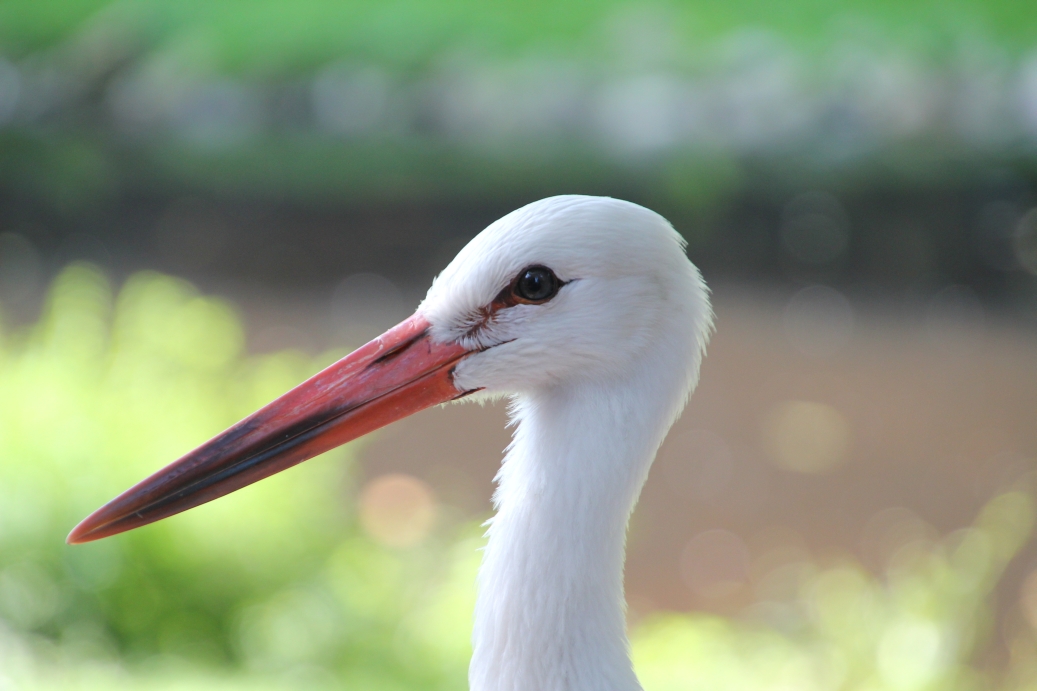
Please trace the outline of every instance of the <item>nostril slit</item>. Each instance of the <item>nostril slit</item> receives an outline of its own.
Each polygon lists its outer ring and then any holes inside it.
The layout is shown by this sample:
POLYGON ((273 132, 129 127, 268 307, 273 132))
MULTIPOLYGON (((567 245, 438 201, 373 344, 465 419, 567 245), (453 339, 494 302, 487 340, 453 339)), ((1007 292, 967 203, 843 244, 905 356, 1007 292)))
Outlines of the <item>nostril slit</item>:
POLYGON ((428 329, 426 329, 407 340, 395 346, 373 360, 368 366, 368 368, 378 365, 381 365, 396 358, 416 342, 420 340, 428 335, 428 329))

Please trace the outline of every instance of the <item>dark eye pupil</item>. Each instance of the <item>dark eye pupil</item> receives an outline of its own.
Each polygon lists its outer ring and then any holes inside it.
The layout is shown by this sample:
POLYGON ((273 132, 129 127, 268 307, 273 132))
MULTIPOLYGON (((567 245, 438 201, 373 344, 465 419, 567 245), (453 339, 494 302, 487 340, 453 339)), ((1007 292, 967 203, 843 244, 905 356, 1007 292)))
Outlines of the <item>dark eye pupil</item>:
POLYGON ((528 269, 522 274, 517 283, 515 289, 519 297, 531 301, 543 301, 553 296, 558 288, 558 279, 551 270, 544 267, 533 267, 528 269))

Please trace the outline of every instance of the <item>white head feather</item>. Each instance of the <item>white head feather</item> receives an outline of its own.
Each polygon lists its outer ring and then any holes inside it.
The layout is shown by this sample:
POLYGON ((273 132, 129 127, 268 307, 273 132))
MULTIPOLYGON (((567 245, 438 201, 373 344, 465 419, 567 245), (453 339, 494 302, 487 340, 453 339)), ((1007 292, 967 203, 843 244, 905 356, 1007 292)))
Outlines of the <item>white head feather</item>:
POLYGON ((631 361, 644 354, 658 355, 661 349, 678 351, 691 391, 712 322, 707 290, 696 267, 685 257, 683 238, 660 215, 632 203, 609 198, 568 195, 544 199, 521 208, 499 219, 474 238, 437 277, 419 309, 430 321, 435 339, 491 350, 466 359, 456 371, 459 388, 481 388, 494 393, 516 393, 588 376, 597 378, 626 373, 631 361), (526 266, 547 266, 566 284, 555 298, 542 305, 518 305, 498 312, 486 326, 472 330, 483 320, 485 308, 526 266))

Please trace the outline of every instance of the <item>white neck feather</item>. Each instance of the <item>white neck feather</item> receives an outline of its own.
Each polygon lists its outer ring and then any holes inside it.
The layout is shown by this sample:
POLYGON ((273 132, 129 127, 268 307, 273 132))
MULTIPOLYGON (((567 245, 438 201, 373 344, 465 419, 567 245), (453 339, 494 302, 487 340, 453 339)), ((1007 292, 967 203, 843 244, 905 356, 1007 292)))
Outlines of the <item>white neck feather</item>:
POLYGON ((626 635, 623 572, 627 523, 659 444, 682 406, 690 384, 673 375, 685 368, 657 359, 645 362, 621 380, 584 382, 515 397, 512 413, 518 427, 497 479, 496 508, 480 573, 469 678, 472 691, 636 691, 641 688, 631 668, 626 635))

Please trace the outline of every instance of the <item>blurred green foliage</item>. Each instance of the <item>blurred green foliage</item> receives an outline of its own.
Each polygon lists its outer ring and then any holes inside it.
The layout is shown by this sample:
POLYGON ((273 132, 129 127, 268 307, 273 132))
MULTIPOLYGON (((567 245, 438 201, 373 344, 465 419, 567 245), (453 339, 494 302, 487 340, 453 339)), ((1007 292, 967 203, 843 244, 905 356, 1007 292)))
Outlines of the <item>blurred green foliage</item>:
MULTIPOLYGON (((267 688, 464 689, 480 527, 443 523, 425 544, 405 550, 390 550, 371 541, 357 526, 350 491, 350 447, 172 519, 98 543, 68 548, 62 537, 75 522, 110 496, 297 383, 335 353, 313 360, 295 352, 254 357, 242 353, 242 324, 226 302, 203 296, 184 281, 148 272, 132 276, 115 296, 105 276, 89 265, 72 265, 57 278, 38 324, 3 333, 0 354, 0 689, 262 689, 267 688)), ((983 670, 974 664, 996 629, 990 599, 1005 567, 1031 534, 1035 507, 1028 491, 1003 492, 988 503, 972 525, 937 540, 918 539, 897 550, 880 578, 847 557, 832 561, 792 560, 755 582, 757 601, 740 621, 685 614, 653 615, 632 631, 634 663, 648 691, 769 689, 902 691, 1034 688, 1037 683, 1037 646, 1030 630, 1013 642, 1009 670, 983 670)))
MULTIPOLYGON (((602 50, 594 36, 616 11, 632 4, 624 0, 598 0, 580 3, 555 3, 542 0, 481 3, 474 0, 429 3, 401 0, 392 2, 320 0, 210 3, 201 1, 145 0, 114 2, 107 0, 8 0, 0 6, 0 42, 16 56, 53 46, 82 31, 104 11, 147 29, 146 35, 158 44, 208 45, 219 68, 227 72, 280 77, 308 70, 345 55, 408 69, 421 69, 448 47, 464 42, 468 47, 502 57, 518 55, 532 48, 572 55, 602 50)), ((900 41, 938 54, 965 27, 1016 50, 1033 47, 1032 22, 1037 16, 1034 5, 1016 0, 913 0, 909 2, 843 0, 837 3, 802 0, 781 3, 741 0, 724 3, 667 2, 653 4, 667 8, 676 29, 690 41, 708 41, 746 26, 764 27, 799 45, 814 46, 831 39, 832 24, 846 17, 856 17, 900 41)), ((117 33, 105 37, 114 42, 126 36, 117 33)))

